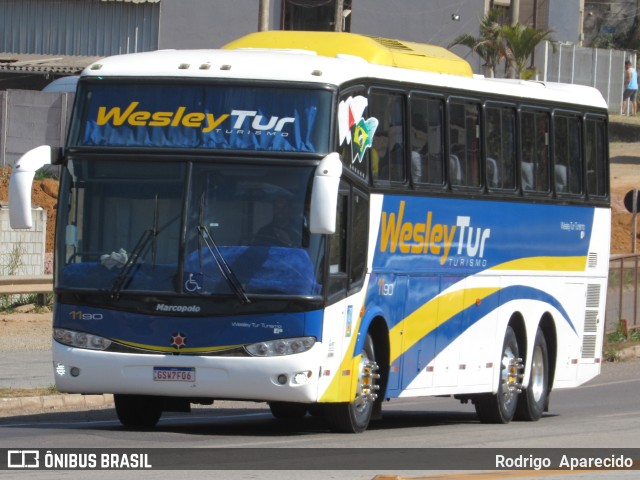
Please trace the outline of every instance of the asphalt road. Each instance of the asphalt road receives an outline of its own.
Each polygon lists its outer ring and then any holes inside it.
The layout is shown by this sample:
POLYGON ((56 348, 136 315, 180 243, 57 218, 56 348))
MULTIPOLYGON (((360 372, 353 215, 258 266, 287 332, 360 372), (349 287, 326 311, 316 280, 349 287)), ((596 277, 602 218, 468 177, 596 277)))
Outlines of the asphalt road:
MULTIPOLYGON (((192 474, 190 467, 207 469, 206 478, 234 479, 255 478, 262 480, 281 478, 313 480, 318 479, 371 479, 380 474, 418 478, 442 478, 459 480, 463 478, 523 478, 527 477, 572 479, 595 478, 638 478, 637 472, 567 472, 559 473, 529 472, 488 472, 472 471, 455 473, 429 470, 411 470, 400 468, 394 455, 402 452, 396 449, 422 449, 426 460, 433 454, 452 455, 450 450, 435 451, 433 447, 459 449, 460 455, 453 454, 450 469, 464 468, 465 456, 477 452, 514 451, 527 455, 539 448, 552 448, 559 453, 571 448, 595 448, 605 456, 622 449, 639 447, 640 360, 604 365, 602 375, 578 389, 553 392, 550 411, 538 423, 514 422, 508 425, 487 425, 478 423, 472 406, 460 404, 449 398, 408 399, 391 401, 385 405, 383 421, 374 423, 368 431, 359 435, 342 435, 330 433, 321 419, 307 416, 303 421, 287 422, 275 420, 263 404, 218 402, 212 407, 196 408, 192 414, 165 414, 154 431, 132 431, 119 426, 112 408, 75 412, 60 412, 0 418, 0 449, 33 448, 41 449, 92 448, 99 452, 119 447, 135 451, 148 448, 184 448, 169 453, 181 470, 153 470, 153 478, 163 479, 192 474), (291 459, 290 468, 314 462, 317 456, 340 452, 336 460, 344 460, 344 452, 355 453, 353 470, 294 470, 278 471, 261 469, 260 457, 266 448, 273 449, 273 459, 291 459), (215 459, 219 448, 232 448, 224 459, 227 467, 236 465, 247 470, 217 471, 215 459), (258 449, 256 458, 246 459, 252 448, 258 449), (191 464, 188 459, 193 452, 200 456, 191 464), (211 449, 209 455, 193 449, 211 449), (385 460, 393 468, 383 469, 385 460)), ((91 478, 124 478, 126 472, 92 472, 91 478)), ((21 472, 19 478, 39 478, 44 472, 21 472)), ((16 478, 15 471, 0 471, 0 476, 16 478)))
POLYGON ((52 358, 52 351, 34 351, 30 352, 3 352, 0 356, 0 388, 29 388, 48 387, 55 384, 53 373, 52 358))

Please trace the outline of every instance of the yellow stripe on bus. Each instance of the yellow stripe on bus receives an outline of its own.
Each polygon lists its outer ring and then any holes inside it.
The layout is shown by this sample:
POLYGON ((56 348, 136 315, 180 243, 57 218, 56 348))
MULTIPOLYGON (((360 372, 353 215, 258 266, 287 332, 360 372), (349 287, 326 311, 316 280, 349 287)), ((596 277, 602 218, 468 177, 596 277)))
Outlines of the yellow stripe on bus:
MULTIPOLYGON (((349 343, 338 370, 334 374, 329 386, 320 397, 319 402, 327 403, 352 401, 354 396, 358 374, 357 369, 359 366, 361 354, 354 358, 355 345, 358 335, 354 333, 350 339, 349 343)), ((361 318, 360 315, 353 329, 354 332, 358 332, 360 327, 361 318)))
POLYGON ((178 352, 183 353, 199 353, 216 352, 233 349, 243 345, 217 346, 219 347, 203 347, 193 348, 185 347, 178 349, 170 346, 166 347, 142 344, 116 339, 113 339, 118 343, 132 347, 157 352, 163 352, 174 353, 178 352))
POLYGON ((522 258, 503 263, 490 268, 489 270, 518 270, 562 272, 563 271, 578 272, 585 271, 587 262, 587 256, 561 257, 541 256, 537 257, 522 258))
POLYGON ((390 362, 392 363, 419 341, 431 332, 457 314, 463 311, 477 302, 498 291, 498 287, 490 288, 475 288, 455 291, 441 295, 431 300, 413 312, 390 331, 390 362))

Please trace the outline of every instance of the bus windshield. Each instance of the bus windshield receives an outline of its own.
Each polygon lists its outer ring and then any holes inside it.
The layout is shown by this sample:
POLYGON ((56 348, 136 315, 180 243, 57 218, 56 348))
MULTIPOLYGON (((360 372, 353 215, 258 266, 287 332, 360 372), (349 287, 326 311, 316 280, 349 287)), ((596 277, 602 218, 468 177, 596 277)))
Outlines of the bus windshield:
POLYGON ((177 89, 175 85, 154 83, 125 83, 99 81, 81 83, 68 145, 72 147, 150 147, 190 149, 328 153, 328 131, 332 93, 322 89, 247 86, 237 85, 182 85, 177 89))
POLYGON ((119 160, 70 160, 64 172, 60 197, 61 231, 66 241, 59 243, 59 287, 63 289, 104 291, 116 297, 125 292, 157 292, 190 295, 234 295, 247 303, 251 295, 289 295, 316 296, 322 293, 322 236, 310 234, 307 227, 309 187, 314 170, 310 165, 297 167, 175 162, 142 162, 119 160))

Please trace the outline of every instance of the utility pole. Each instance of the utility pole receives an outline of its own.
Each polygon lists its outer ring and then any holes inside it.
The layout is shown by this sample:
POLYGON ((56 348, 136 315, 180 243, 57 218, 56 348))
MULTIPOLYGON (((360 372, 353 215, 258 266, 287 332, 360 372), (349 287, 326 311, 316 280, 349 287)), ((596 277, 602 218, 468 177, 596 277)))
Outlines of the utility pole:
POLYGON ((269 0, 259 0, 259 20, 258 31, 265 31, 269 30, 269 0))
POLYGON ((336 0, 335 22, 334 29, 337 32, 343 32, 343 18, 344 4, 344 0, 336 0))
POLYGON ((511 0, 510 15, 511 24, 515 24, 519 22, 519 12, 520 0, 511 0))

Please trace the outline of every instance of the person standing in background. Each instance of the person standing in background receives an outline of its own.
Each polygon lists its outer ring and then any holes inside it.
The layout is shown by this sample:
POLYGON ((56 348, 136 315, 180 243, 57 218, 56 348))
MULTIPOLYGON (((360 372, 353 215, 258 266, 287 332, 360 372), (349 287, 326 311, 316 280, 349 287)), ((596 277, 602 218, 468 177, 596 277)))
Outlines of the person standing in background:
POLYGON ((623 115, 628 111, 627 102, 630 102, 630 115, 636 116, 637 110, 636 100, 638 89, 638 83, 637 72, 635 68, 633 68, 630 61, 625 61, 625 77, 624 82, 623 105, 623 109, 622 113, 623 115))

